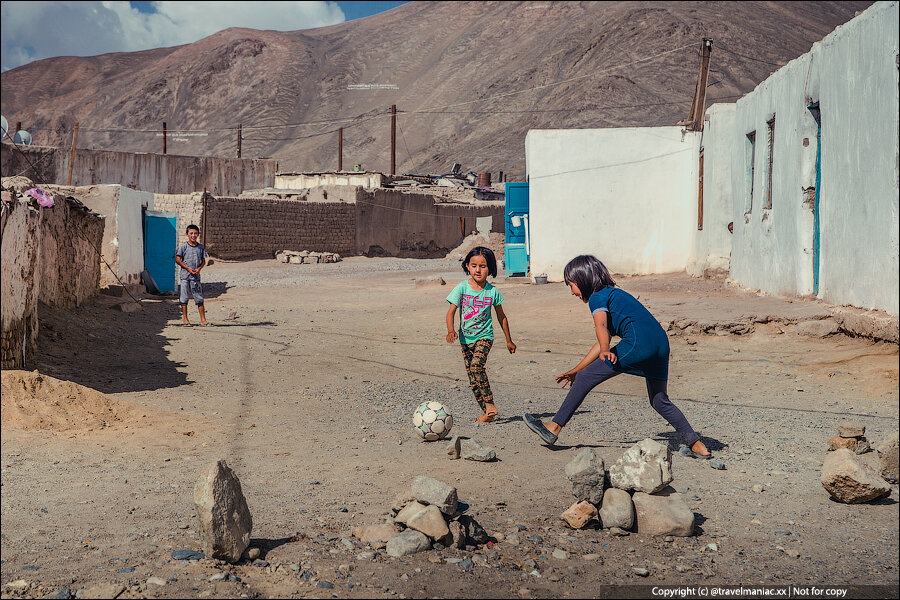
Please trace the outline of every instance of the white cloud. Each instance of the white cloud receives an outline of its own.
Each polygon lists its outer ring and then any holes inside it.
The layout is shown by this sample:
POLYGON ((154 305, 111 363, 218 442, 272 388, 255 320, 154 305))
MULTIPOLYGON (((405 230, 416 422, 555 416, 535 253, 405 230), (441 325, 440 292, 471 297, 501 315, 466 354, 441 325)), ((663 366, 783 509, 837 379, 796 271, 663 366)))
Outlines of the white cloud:
POLYGON ((346 16, 335 2, 317 1, 216 2, 212 1, 158 1, 152 3, 156 13, 141 13, 125 1, 84 2, 78 1, 4 1, 0 7, 2 19, 2 71, 8 70, 35 60, 57 56, 92 56, 109 52, 132 51, 190 43, 228 27, 242 27, 288 31, 318 27, 343 22, 346 16))

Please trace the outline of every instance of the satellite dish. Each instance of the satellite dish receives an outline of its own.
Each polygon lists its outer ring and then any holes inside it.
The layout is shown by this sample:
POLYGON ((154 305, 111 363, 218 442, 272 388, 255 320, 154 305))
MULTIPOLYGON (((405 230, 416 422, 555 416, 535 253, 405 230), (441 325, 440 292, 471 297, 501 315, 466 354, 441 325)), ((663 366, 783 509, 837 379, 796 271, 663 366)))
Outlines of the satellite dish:
POLYGON ((3 116, 0 116, 0 126, 2 126, 2 134, 0 134, 0 138, 5 138, 7 134, 9 128, 7 119, 3 116))
POLYGON ((15 133, 13 140, 17 144, 26 145, 30 145, 32 142, 32 137, 30 133, 25 130, 20 130, 15 133))

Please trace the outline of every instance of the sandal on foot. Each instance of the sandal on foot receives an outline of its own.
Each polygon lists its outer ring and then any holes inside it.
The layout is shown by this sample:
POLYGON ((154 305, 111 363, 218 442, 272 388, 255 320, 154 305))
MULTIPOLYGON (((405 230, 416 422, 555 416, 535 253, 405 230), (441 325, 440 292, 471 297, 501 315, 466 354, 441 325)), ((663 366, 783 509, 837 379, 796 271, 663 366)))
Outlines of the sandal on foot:
POLYGON ((523 417, 524 423, 534 432, 541 437, 544 442, 549 445, 554 445, 558 438, 559 437, 548 430, 539 419, 528 413, 525 413, 523 417))
POLYGON ((498 413, 496 412, 491 413, 487 412, 474 420, 477 423, 486 423, 493 422, 498 413))
POLYGON ((681 446, 679 449, 679 454, 686 457, 693 458, 701 460, 709 460, 713 458, 712 453, 705 455, 700 454, 695 452, 686 446, 681 446))

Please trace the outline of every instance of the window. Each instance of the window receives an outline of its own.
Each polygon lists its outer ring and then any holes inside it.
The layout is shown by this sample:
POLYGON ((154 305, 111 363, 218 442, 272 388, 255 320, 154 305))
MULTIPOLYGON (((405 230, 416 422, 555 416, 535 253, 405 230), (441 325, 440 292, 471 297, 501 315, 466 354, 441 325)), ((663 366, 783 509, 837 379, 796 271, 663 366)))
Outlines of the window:
POLYGON ((774 154, 775 116, 773 115, 771 120, 767 121, 767 151, 766 174, 766 190, 764 206, 765 209, 772 209, 773 175, 774 154))
POLYGON ((746 135, 746 157, 747 161, 746 184, 745 213, 752 213, 753 202, 755 165, 755 153, 756 131, 752 131, 746 135))

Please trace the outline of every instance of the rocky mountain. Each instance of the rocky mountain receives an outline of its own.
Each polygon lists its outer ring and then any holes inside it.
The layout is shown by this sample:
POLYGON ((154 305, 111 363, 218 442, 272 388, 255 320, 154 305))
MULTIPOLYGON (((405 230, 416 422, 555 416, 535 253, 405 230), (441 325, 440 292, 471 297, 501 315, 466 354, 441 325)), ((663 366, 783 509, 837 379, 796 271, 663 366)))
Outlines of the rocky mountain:
POLYGON ((545 2, 414 2, 368 18, 316 29, 285 32, 230 28, 188 45, 84 58, 62 57, 39 61, 2 73, 2 111, 11 124, 22 122, 39 145, 71 145, 73 123, 80 122, 78 147, 129 151, 162 152, 162 122, 167 123, 167 149, 170 154, 236 156, 238 123, 242 125, 242 157, 274 157, 283 171, 337 169, 338 127, 343 127, 343 166, 388 171, 390 166, 390 105, 397 105, 397 172, 402 173, 445 173, 455 161, 468 171, 505 171, 512 179, 524 176, 524 139, 528 129, 671 125, 687 116, 697 78, 702 37, 713 38, 708 104, 735 99, 872 3, 862 2, 545 2))

